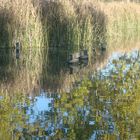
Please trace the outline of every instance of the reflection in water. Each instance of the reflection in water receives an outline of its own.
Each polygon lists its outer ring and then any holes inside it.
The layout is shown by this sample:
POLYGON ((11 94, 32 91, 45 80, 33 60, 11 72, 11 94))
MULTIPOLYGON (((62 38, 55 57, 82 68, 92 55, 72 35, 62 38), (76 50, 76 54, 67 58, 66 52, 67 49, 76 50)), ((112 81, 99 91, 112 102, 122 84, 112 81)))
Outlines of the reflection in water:
POLYGON ((42 90, 36 96, 31 94, 28 96, 20 93, 16 93, 12 96, 5 92, 0 94, 0 139, 13 140, 29 140, 33 139, 38 140, 38 139, 43 140, 98 140, 104 139, 102 140, 111 139, 109 140, 121 139, 140 139, 140 131, 139 127, 140 123, 140 97, 139 93, 140 89, 139 87, 140 79, 140 62, 139 51, 134 51, 128 54, 114 53, 109 60, 107 64, 103 69, 99 70, 88 78, 76 82, 73 88, 69 93, 65 92, 59 93, 52 93, 42 90))

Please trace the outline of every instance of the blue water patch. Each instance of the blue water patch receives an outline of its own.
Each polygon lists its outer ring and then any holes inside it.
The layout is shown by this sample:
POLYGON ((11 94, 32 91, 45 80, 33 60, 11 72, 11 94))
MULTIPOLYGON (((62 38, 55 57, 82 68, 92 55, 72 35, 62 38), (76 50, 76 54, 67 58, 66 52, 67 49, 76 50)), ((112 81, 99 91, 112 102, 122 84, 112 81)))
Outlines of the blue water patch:
POLYGON ((27 110, 26 114, 29 116, 28 123, 33 123, 37 121, 38 120, 45 120, 45 116, 51 112, 53 104, 53 98, 49 97, 44 93, 40 93, 42 94, 40 96, 36 96, 34 100, 27 110))
POLYGON ((102 80, 102 78, 110 76, 112 72, 117 74, 119 69, 122 68, 122 71, 124 75, 127 73, 135 62, 138 61, 139 55, 139 51, 137 50, 132 51, 131 53, 127 53, 126 55, 126 53, 114 52, 108 60, 107 65, 102 69, 101 69, 99 73, 101 78, 102 80), (125 63, 124 68, 123 65, 124 61, 125 63))
POLYGON ((0 100, 4 99, 3 98, 3 96, 0 96, 0 100))

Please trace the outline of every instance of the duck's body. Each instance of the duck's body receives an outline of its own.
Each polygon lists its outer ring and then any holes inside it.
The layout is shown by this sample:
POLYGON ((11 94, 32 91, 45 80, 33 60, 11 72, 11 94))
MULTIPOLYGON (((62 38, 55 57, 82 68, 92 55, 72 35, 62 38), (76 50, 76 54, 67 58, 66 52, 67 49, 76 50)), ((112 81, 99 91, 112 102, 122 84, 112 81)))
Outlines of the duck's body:
POLYGON ((80 54, 79 53, 75 53, 70 55, 69 56, 68 63, 70 64, 79 63, 80 54))
POLYGON ((80 52, 80 60, 87 60, 88 58, 88 51, 86 50, 84 50, 80 52))
POLYGON ((21 44, 18 42, 17 41, 15 46, 16 52, 16 59, 19 59, 20 56, 21 44))

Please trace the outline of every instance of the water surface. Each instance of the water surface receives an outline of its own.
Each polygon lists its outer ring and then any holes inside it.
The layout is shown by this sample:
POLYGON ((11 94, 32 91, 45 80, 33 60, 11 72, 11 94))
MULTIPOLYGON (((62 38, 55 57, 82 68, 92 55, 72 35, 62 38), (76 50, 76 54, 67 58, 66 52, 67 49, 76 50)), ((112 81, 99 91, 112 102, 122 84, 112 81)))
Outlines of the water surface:
MULTIPOLYGON (((48 62, 50 65, 48 68, 47 73, 45 73, 45 68, 41 71, 47 76, 41 76, 41 82, 37 80, 36 84, 27 80, 27 79, 34 80, 29 77, 36 76, 33 72, 30 76, 29 71, 24 75, 19 83, 15 85, 7 82, 5 76, 1 77, 1 88, 2 88, 0 96, 0 139, 3 140, 103 140, 109 139, 110 140, 125 140, 140 139, 140 97, 139 93, 140 89, 139 82, 140 84, 140 61, 139 50, 134 50, 128 53, 116 52, 112 53, 106 60, 102 67, 95 69, 89 63, 74 65, 71 69, 65 62, 64 57, 54 56, 58 58, 56 63, 55 58, 48 62), (64 82, 66 86, 65 90, 55 90, 63 88, 64 82), (18 87, 21 83, 24 90, 20 90, 18 87), (83 76, 80 74, 82 73, 86 74, 83 76), (10 86, 6 86, 10 84, 10 86)), ((1 69, 5 68, 6 73, 9 72, 8 80, 14 81, 14 76, 10 74, 14 68, 10 68, 6 72, 6 68, 13 64, 15 62, 16 70, 15 76, 20 75, 23 68, 20 66, 20 62, 11 61, 7 60, 7 63, 1 69)), ((28 67, 32 71, 33 68, 28 67)))

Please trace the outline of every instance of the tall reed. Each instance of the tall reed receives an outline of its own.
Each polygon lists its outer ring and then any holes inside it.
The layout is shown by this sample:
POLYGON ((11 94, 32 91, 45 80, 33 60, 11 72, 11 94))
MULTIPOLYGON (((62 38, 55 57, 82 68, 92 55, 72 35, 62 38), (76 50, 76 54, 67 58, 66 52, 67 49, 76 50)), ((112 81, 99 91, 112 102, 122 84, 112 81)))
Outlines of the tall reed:
POLYGON ((16 0, 12 1, 8 0, 1 0, 0 4, 1 30, 1 37, 0 42, 2 46, 6 45, 6 40, 8 40, 10 45, 12 45, 18 40, 22 42, 23 47, 42 47, 45 43, 45 47, 56 46, 60 46, 63 48, 67 47, 70 49, 82 49, 87 46, 93 46, 95 42, 99 42, 96 47, 98 47, 100 43, 106 41, 106 32, 108 33, 107 35, 112 39, 117 38, 121 39, 126 38, 132 38, 132 33, 135 37, 139 36, 140 29, 139 24, 140 20, 139 11, 139 5, 130 3, 114 3, 116 2, 109 3, 105 3, 95 2, 92 0, 85 1, 65 0, 52 1, 38 0, 22 0, 20 1, 16 0), (105 29, 107 25, 107 30, 105 29))
POLYGON ((135 3, 134 3, 116 2, 111 2, 113 3, 105 3, 107 4, 102 3, 100 4, 102 8, 102 9, 107 16, 107 21, 108 19, 107 26, 107 31, 108 41, 111 45, 111 47, 114 46, 116 46, 118 43, 118 47, 120 43, 130 42, 134 41, 135 42, 139 40, 140 38, 140 15, 139 8, 140 10, 140 5, 135 3))
POLYGON ((33 79, 39 79, 41 71, 42 63, 42 58, 41 49, 44 44, 43 30, 41 21, 40 20, 40 13, 39 5, 35 7, 32 2, 31 0, 1 0, 0 3, 0 52, 2 49, 4 50, 8 49, 8 51, 5 51, 5 54, 1 54, 4 59, 0 60, 5 62, 5 58, 9 60, 4 66, 1 62, 0 65, 6 74, 1 77, 0 80, 5 81, 7 81, 6 80, 10 82, 11 80, 18 79, 22 77, 21 74, 26 71, 26 75, 24 73, 24 79, 26 77, 26 83, 29 83, 27 79, 31 78, 34 81, 33 79), (20 59, 16 61, 15 55, 15 51, 12 50, 13 46, 14 47, 16 42, 20 42, 22 46, 21 55, 20 59), (38 49, 33 49, 33 48, 37 48, 38 49), (16 71, 20 70, 20 72, 16 71), (10 77, 12 76, 13 78, 10 77))

